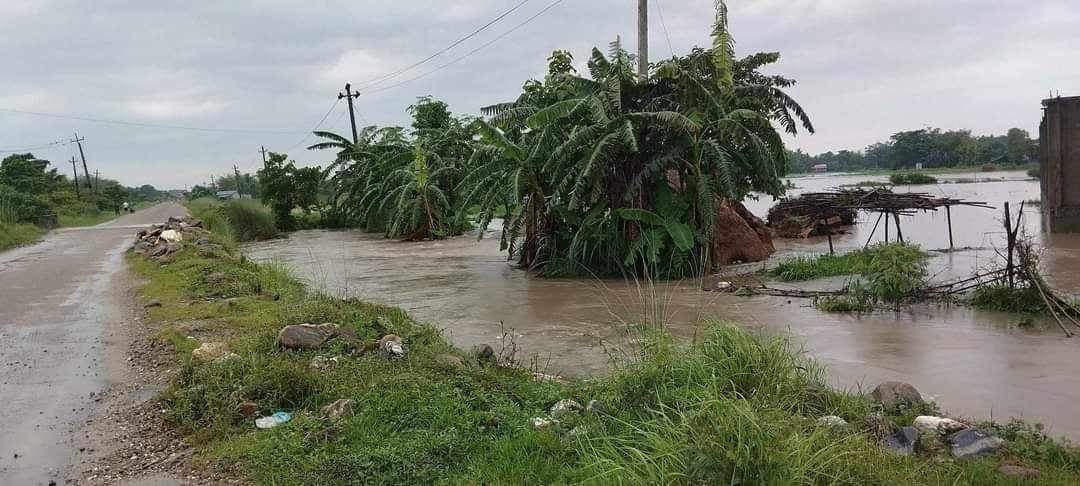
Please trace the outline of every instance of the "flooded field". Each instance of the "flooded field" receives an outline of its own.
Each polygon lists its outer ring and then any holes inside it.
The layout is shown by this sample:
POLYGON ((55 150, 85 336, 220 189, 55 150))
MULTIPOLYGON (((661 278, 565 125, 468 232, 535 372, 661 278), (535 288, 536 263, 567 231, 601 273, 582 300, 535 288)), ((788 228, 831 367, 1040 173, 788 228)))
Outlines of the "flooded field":
MULTIPOLYGON (((498 348, 507 332, 519 348, 519 358, 535 357, 537 364, 551 372, 577 376, 603 372, 625 350, 631 323, 663 321, 672 334, 691 341, 701 332, 702 319, 723 319, 768 332, 788 334, 812 356, 828 366, 830 379, 838 386, 855 389, 892 379, 910 382, 951 412, 978 418, 1018 416, 1048 424, 1052 434, 1080 439, 1080 375, 1073 372, 1080 347, 1080 338, 1065 339, 1055 327, 1017 328, 1018 317, 957 307, 919 305, 898 313, 884 312, 861 316, 826 314, 811 308, 808 301, 767 296, 744 297, 701 292, 699 282, 670 282, 652 285, 618 281, 537 279, 507 265, 494 234, 478 241, 475 235, 434 242, 402 243, 355 231, 303 231, 282 239, 247 246, 244 251, 254 259, 282 261, 315 287, 336 295, 353 296, 406 308, 418 319, 438 324, 452 341, 464 347, 487 343, 498 348)), ((933 253, 930 273, 940 280, 967 275, 994 262, 994 246, 1002 246, 1001 211, 958 207, 952 212, 955 246, 973 249, 955 253, 933 253)), ((944 184, 898 188, 984 202, 996 206, 1040 198, 1038 183, 1017 172, 939 175, 944 184)), ((1025 210, 1025 228, 1046 250, 1042 258, 1051 284, 1075 295, 1080 289, 1080 237, 1042 235, 1038 206, 1025 210)), ((950 246, 944 212, 902 218, 904 237, 930 250, 950 246)), ((792 179, 796 194, 867 180, 885 180, 884 176, 820 175, 792 179)), ((859 224, 834 239, 838 252, 863 247, 874 226, 877 215, 862 215, 859 224)), ((828 251, 824 238, 776 241, 777 258, 828 251)), ((767 198, 746 204, 756 214, 763 216, 774 202, 767 198)), ((843 280, 811 283, 822 286, 839 286, 843 280)))

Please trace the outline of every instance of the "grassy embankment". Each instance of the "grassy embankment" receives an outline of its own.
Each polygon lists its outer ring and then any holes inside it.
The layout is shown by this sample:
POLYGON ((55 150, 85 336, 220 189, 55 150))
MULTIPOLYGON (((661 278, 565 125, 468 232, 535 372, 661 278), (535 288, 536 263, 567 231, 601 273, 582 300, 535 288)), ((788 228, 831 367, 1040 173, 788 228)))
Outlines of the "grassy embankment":
POLYGON ((44 230, 32 224, 17 224, 0 223, 0 251, 37 242, 44 235, 44 230))
MULTIPOLYGON (((1039 467, 1047 484, 1074 484, 1080 480, 1080 453, 1042 436, 1036 429, 1018 424, 994 428, 1011 443, 1005 456, 964 462, 890 455, 870 437, 865 417, 880 408, 863 397, 828 389, 821 368, 791 349, 785 340, 752 335, 729 324, 713 323, 701 342, 688 348, 676 346, 663 335, 646 332, 640 363, 620 365, 609 377, 585 381, 537 381, 531 370, 481 363, 475 355, 452 348, 434 327, 415 322, 403 310, 313 294, 277 266, 256 264, 234 253, 232 243, 215 234, 226 250, 198 250, 190 244, 165 267, 133 255, 128 261, 148 282, 140 293, 163 304, 149 310, 148 322, 162 330, 157 334, 175 350, 180 370, 163 397, 168 419, 199 448, 198 458, 261 484, 544 484, 1012 484, 996 470, 1004 460, 1039 467), (403 337, 409 351, 403 359, 389 359, 373 353, 350 356, 343 344, 332 342, 316 352, 282 352, 274 342, 282 325, 334 322, 368 342, 390 332, 403 337), (529 419, 548 416, 548 407, 563 398, 600 401, 605 412, 565 415, 557 426, 537 431, 529 419), (236 409, 241 401, 254 401, 263 414, 283 409, 295 415, 291 423, 260 431, 236 409), (201 342, 224 341, 238 357, 205 363, 194 361, 190 352, 201 342), (355 400, 355 415, 335 420, 320 417, 319 408, 342 397, 355 400), (818 416, 836 414, 854 424, 848 432, 835 432, 814 424, 818 416), (337 366, 318 370, 309 365, 313 357, 341 355, 337 366)), ((886 410, 893 423, 907 425, 919 410, 886 410)))
POLYGON ((870 247, 840 255, 823 255, 815 257, 797 257, 782 262, 768 273, 771 276, 785 282, 804 281, 830 277, 851 275, 859 277, 848 283, 847 294, 821 297, 815 300, 815 305, 821 310, 829 312, 864 312, 872 310, 880 304, 895 306, 903 303, 911 297, 913 293, 925 283, 927 254, 916 246, 899 243, 874 245, 870 247))
POLYGON ((276 226, 273 215, 269 209, 258 201, 250 199, 231 200, 224 202, 214 198, 200 198, 188 202, 186 206, 193 215, 203 220, 207 228, 220 235, 228 241, 244 242, 270 239, 278 236, 279 232, 276 226))

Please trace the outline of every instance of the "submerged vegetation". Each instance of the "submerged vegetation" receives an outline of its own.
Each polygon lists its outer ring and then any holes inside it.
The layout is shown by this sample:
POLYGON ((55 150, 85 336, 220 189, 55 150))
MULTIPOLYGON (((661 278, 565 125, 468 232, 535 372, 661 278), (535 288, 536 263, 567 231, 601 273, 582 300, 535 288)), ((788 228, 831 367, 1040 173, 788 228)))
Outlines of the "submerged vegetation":
POLYGON ((916 246, 900 243, 872 245, 862 250, 858 250, 840 255, 822 255, 814 257, 798 257, 782 261, 769 274, 785 282, 804 281, 836 276, 865 274, 870 273, 879 265, 876 261, 920 262, 928 258, 928 254, 916 246))
POLYGON ((453 349, 433 326, 416 323, 402 310, 312 293, 277 266, 254 263, 230 252, 231 243, 215 232, 211 237, 223 250, 212 251, 187 240, 166 266, 132 255, 129 261, 148 280, 141 294, 162 304, 149 310, 147 322, 175 354, 180 366, 163 398, 166 417, 196 446, 203 464, 214 464, 261 484, 697 484, 709 482, 835 484, 1010 484, 1014 480, 996 471, 1000 464, 1017 462, 1038 468, 1047 483, 1070 484, 1080 479, 1080 452, 1022 424, 980 426, 1011 440, 1005 453, 957 462, 924 450, 910 458, 892 455, 880 444, 881 412, 886 423, 908 425, 917 413, 934 413, 932 404, 915 408, 884 408, 866 396, 832 390, 826 384, 822 368, 795 351, 785 339, 755 335, 726 323, 712 322, 697 344, 680 348, 664 335, 642 329, 640 361, 620 364, 612 376, 585 381, 541 379, 503 352, 495 357, 453 349), (339 338, 312 350, 283 351, 275 341, 282 326, 307 322, 332 322, 362 343, 390 334, 400 336, 408 352, 397 359, 339 338), (268 430, 256 429, 240 405, 247 404, 263 415, 280 410, 291 412, 293 420, 268 430), (191 351, 208 342, 223 342, 232 354, 208 361, 191 351), (330 418, 321 408, 340 399, 353 400, 353 412, 330 418), (837 415, 852 426, 836 430, 816 423, 823 415, 837 415), (590 408, 553 413, 552 405, 568 398, 590 408), (548 424, 535 418, 555 418, 548 424))
POLYGON ((901 172, 893 174, 889 178, 891 183, 895 185, 918 185, 935 184, 939 182, 935 177, 919 172, 901 172))
POLYGON ((968 303, 972 306, 979 309, 1022 314, 1043 314, 1049 312, 1045 302, 1037 289, 1031 286, 1013 287, 1001 283, 992 285, 980 286, 973 291, 968 299, 968 303))

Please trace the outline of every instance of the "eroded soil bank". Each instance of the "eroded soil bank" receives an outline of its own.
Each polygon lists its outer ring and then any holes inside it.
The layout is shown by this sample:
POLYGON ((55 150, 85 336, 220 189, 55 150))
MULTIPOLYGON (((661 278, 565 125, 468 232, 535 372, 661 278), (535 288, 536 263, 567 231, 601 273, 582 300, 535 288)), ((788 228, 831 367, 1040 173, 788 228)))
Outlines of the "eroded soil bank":
MULTIPOLYGON (((1047 423, 1052 434, 1080 438, 1080 376, 1070 372, 1079 341, 1066 339, 1048 325, 1024 331, 1016 327, 1019 317, 958 307, 917 306, 899 313, 889 312, 858 316, 824 314, 808 306, 808 302, 768 296, 745 297, 700 292, 698 282, 647 284, 633 282, 535 279, 507 265, 493 234, 477 242, 475 235, 437 242, 401 243, 358 232, 309 231, 294 233, 288 238, 247 246, 244 251, 255 259, 282 261, 313 286, 335 295, 353 296, 404 308, 420 320, 437 323, 456 345, 497 344, 512 336, 522 355, 531 356, 553 372, 579 376, 606 371, 610 358, 627 348, 627 327, 640 321, 665 322, 672 334, 694 341, 704 318, 721 318, 749 326, 793 334, 809 353, 829 367, 833 383, 848 389, 892 379, 913 382, 952 413, 981 418, 1015 416, 1047 423)), ((998 211, 959 207, 953 211, 955 246, 975 248, 957 253, 935 253, 929 269, 936 280, 966 275, 991 263, 1001 235, 998 211)), ((1038 198, 1038 185, 1020 173, 950 174, 945 180, 994 179, 986 182, 915 186, 897 189, 943 194, 998 205, 1038 198)), ((1080 276, 1070 270, 1080 268, 1080 239, 1067 236, 1042 237, 1037 209, 1031 206, 1025 214, 1028 232, 1048 246, 1042 260, 1054 285, 1067 292, 1080 292, 1080 276)), ((929 250, 949 247, 945 215, 929 213, 903 219, 905 237, 929 250)), ((819 176, 794 179, 796 194, 874 178, 867 176, 819 176)), ((777 258, 828 251, 823 239, 777 240, 777 258)), ((876 222, 866 214, 848 234, 835 238, 839 252, 863 246, 876 222)), ((759 200, 747 206, 762 217, 772 202, 759 200)), ((818 286, 836 286, 844 282, 840 279, 809 283, 818 286)))

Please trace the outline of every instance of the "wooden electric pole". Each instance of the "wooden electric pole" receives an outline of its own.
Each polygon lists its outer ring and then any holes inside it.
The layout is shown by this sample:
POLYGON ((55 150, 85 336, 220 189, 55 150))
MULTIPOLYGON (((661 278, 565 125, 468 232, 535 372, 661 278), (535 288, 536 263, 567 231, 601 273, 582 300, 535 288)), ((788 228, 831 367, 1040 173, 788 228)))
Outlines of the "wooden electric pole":
POLYGON ((649 74, 648 37, 648 0, 638 0, 638 70, 639 76, 642 80, 647 79, 649 74))
POLYGON ((74 155, 71 160, 74 178, 74 187, 76 192, 77 198, 80 194, 79 187, 79 183, 77 170, 76 161, 74 155))
POLYGON ((347 99, 352 133, 352 137, 354 144, 358 144, 358 137, 354 111, 353 99, 359 96, 359 93, 353 93, 351 90, 351 84, 346 82, 345 89, 345 93, 338 93, 338 99, 345 98, 347 99))
POLYGON ((265 168, 267 160, 266 156, 267 152, 264 145, 260 147, 260 152, 262 156, 262 160, 265 168))
POLYGON ((100 184, 100 177, 99 170, 95 169, 94 180, 94 186, 99 186, 100 184))
POLYGON ((73 141, 78 144, 79 153, 81 158, 84 169, 84 174, 86 182, 88 188, 93 189, 91 183, 86 160, 81 142, 86 140, 84 138, 80 138, 75 131, 75 137, 73 141))

